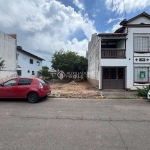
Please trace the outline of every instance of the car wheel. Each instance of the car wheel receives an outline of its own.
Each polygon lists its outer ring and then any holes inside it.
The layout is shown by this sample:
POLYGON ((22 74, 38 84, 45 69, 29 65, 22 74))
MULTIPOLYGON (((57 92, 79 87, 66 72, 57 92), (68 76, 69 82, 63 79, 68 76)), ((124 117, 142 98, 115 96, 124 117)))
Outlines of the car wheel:
POLYGON ((28 94, 27 98, 30 103, 36 103, 39 99, 38 95, 34 92, 32 92, 28 94))

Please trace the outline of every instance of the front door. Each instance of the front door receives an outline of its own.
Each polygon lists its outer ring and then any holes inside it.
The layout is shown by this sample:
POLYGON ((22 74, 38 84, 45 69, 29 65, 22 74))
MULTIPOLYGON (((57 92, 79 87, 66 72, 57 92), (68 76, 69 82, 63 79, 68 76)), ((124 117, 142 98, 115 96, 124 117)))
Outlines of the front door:
POLYGON ((112 68, 103 68, 103 80, 102 82, 103 86, 102 84, 103 89, 122 89, 126 88, 124 86, 124 81, 125 77, 124 76, 124 68, 119 68, 121 67, 116 68, 110 67, 112 68))

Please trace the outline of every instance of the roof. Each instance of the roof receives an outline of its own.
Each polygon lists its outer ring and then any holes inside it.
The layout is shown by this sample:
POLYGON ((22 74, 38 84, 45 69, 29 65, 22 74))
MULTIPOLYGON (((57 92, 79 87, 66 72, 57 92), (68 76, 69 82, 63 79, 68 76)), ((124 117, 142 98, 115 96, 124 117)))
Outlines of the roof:
POLYGON ((101 33, 97 35, 101 37, 114 36, 126 36, 128 34, 124 33, 101 33))
POLYGON ((125 33, 101 33, 97 35, 100 37, 101 37, 102 43, 110 42, 115 43, 123 39, 126 39, 126 35, 128 34, 125 33))
POLYGON ((129 22, 132 21, 137 18, 143 16, 148 18, 149 19, 150 19, 150 15, 148 13, 144 12, 142 12, 142 13, 128 20, 124 19, 124 20, 120 22, 120 25, 125 25, 129 22))
POLYGON ((121 27, 114 32, 115 33, 120 33, 124 32, 125 28, 126 27, 121 27))
POLYGON ((17 50, 21 51, 31 56, 41 60, 45 60, 44 59, 31 53, 24 50, 23 50, 21 46, 17 46, 17 50))

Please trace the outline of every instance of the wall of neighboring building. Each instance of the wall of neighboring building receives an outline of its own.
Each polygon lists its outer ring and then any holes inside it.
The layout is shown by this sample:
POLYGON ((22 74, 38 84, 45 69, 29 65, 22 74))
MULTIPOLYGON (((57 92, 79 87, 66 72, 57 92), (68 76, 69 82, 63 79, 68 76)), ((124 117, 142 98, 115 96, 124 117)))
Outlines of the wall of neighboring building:
POLYGON ((98 37, 97 34, 93 34, 90 42, 89 42, 87 55, 88 63, 88 69, 87 78, 90 83, 94 86, 98 88, 99 88, 99 77, 100 79, 99 72, 100 71, 99 68, 100 70, 99 65, 99 60, 100 56, 98 55, 100 55, 99 50, 100 52, 100 44, 101 42, 98 37))
POLYGON ((17 51, 18 58, 17 62, 17 66, 19 67, 17 69, 18 73, 20 69, 21 75, 21 76, 28 77, 38 77, 39 75, 38 76, 38 71, 42 70, 42 60, 34 57, 23 52, 24 51, 18 50, 17 51), (33 65, 31 62, 30 64, 30 59, 34 60, 33 61, 33 65))
POLYGON ((16 39, 8 35, 3 33, 4 32, 0 32, 0 57, 2 57, 2 60, 5 60, 5 68, 3 68, 0 72, 0 83, 12 77, 13 77, 17 76, 16 67, 16 46, 17 48, 16 43, 16 39))
MULTIPOLYGON (((138 67, 139 66, 144 67, 148 67, 150 71, 150 53, 134 53, 133 44, 133 35, 136 33, 143 33, 148 34, 148 31, 150 35, 150 28, 140 28, 140 31, 139 28, 129 28, 128 31, 128 35, 127 39, 128 37, 127 44, 127 58, 128 62, 127 60, 128 65, 127 70, 127 88, 134 90, 136 90, 138 86, 140 88, 144 86, 142 85, 149 85, 147 84, 138 84, 134 83, 134 67, 138 67), (135 60, 137 59, 139 60, 139 58, 145 58, 145 61, 137 61, 135 60)), ((150 74, 148 75, 149 77, 150 75, 150 74)), ((149 39, 150 41, 150 36, 149 39)))

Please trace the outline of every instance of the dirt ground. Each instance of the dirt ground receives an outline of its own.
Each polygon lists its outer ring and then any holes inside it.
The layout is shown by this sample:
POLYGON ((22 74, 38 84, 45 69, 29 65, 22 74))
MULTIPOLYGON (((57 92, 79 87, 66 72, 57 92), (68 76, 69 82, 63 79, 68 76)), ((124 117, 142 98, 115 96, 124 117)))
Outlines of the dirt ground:
POLYGON ((77 99, 84 98, 100 98, 99 92, 98 89, 97 89, 91 85, 86 81, 75 81, 63 80, 55 79, 57 80, 52 80, 50 81, 51 89, 52 89, 51 96, 49 97, 65 98, 79 98, 77 99))

